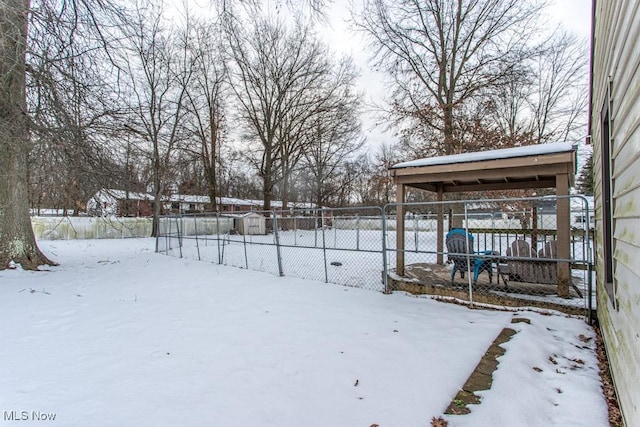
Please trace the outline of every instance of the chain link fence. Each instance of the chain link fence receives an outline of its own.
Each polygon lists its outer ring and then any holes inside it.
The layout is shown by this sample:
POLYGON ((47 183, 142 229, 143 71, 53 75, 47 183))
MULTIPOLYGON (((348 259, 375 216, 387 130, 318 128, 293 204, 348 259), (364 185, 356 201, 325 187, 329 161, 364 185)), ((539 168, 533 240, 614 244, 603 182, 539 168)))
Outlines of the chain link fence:
POLYGON ((376 207, 365 208, 289 210, 285 212, 259 211, 205 214, 187 214, 161 217, 156 251, 170 255, 207 261, 219 264, 261 271, 283 276, 290 276, 380 291, 385 291, 386 276, 380 266, 386 263, 385 259, 382 208, 376 207))
POLYGON ((386 206, 384 214, 387 218, 387 247, 391 289, 458 298, 466 301, 509 306, 531 306, 554 309, 577 313, 591 313, 594 300, 592 263, 593 257, 593 222, 587 199, 577 196, 561 197, 549 197, 422 203, 392 204, 386 206), (404 229, 399 238, 397 212, 402 212, 404 219, 404 229))
POLYGON ((593 307, 592 239, 593 223, 588 201, 584 197, 573 196, 565 198, 548 197, 391 204, 383 207, 289 210, 285 212, 260 211, 225 213, 176 215, 161 217, 157 251, 165 254, 267 272, 282 276, 291 276, 386 292, 395 290, 457 298, 465 301, 512 306, 534 306, 590 314, 593 307), (398 221, 399 211, 404 221, 398 221))

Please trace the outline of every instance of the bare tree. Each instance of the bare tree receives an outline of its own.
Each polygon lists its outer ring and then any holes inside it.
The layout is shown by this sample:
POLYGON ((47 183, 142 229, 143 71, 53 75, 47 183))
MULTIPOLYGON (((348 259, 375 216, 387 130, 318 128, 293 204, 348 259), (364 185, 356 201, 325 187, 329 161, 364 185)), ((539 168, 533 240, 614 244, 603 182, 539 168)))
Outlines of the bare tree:
POLYGON ((228 33, 234 62, 233 87, 240 105, 239 115, 246 124, 246 135, 248 139, 258 141, 259 145, 253 148, 252 159, 263 181, 263 195, 264 209, 269 209, 275 187, 278 183, 286 206, 290 176, 309 145, 313 143, 314 120, 324 112, 336 109, 353 97, 350 92, 355 76, 349 62, 345 62, 335 69, 330 60, 326 46, 319 42, 308 26, 297 24, 292 32, 288 30, 282 20, 265 18, 258 20, 250 34, 245 34, 233 21, 229 22, 228 33))
POLYGON ((226 122, 227 98, 229 94, 227 59, 225 53, 220 24, 216 22, 210 24, 203 22, 195 22, 185 28, 186 42, 192 51, 194 59, 194 73, 187 89, 188 105, 188 126, 199 142, 198 153, 204 169, 211 210, 217 210, 216 200, 219 194, 218 183, 219 179, 220 147, 226 134, 226 122))
POLYGON ((587 98, 587 44, 576 37, 564 32, 555 32, 541 44, 537 54, 522 64, 522 78, 515 80, 496 88, 492 88, 486 95, 487 102, 482 105, 483 116, 487 126, 497 125, 504 134, 516 138, 528 133, 530 143, 540 143, 581 139, 584 134, 587 98))
POLYGON ((178 43, 175 37, 175 32, 165 26, 161 4, 148 3, 143 6, 136 4, 130 26, 125 28, 126 42, 122 68, 126 69, 129 77, 128 88, 131 98, 131 121, 126 126, 133 133, 141 138, 148 145, 150 150, 153 196, 153 236, 158 233, 158 220, 162 210, 163 195, 169 186, 168 175, 173 154, 185 137, 184 121, 186 112, 187 91, 194 69, 194 59, 184 43, 178 43))
POLYGON ((523 70, 520 74, 521 78, 508 81, 504 84, 491 89, 487 95, 488 101, 482 104, 484 117, 489 117, 497 129, 504 135, 511 137, 525 133, 530 131, 531 125, 531 115, 526 112, 530 102, 529 97, 531 93, 531 89, 534 84, 534 78, 528 70, 523 70))
POLYGON ((391 99, 393 116, 401 122, 408 120, 411 126, 425 127, 437 130, 441 138, 430 138, 431 148, 436 154, 451 154, 461 152, 464 148, 456 134, 457 116, 467 102, 481 95, 484 90, 518 77, 518 65, 533 54, 528 42, 536 30, 535 19, 543 4, 520 0, 371 0, 365 2, 363 11, 355 20, 357 28, 366 34, 375 50, 374 63, 392 77, 395 89, 391 99))
POLYGON ((118 149, 116 133, 118 112, 117 91, 113 89, 114 76, 105 43, 111 43, 105 30, 110 30, 110 24, 101 18, 103 35, 95 34, 94 28, 76 25, 76 10, 65 11, 64 5, 57 2, 42 2, 32 10, 28 42, 27 105, 32 122, 31 131, 33 146, 29 158, 30 167, 29 182, 32 189, 37 189, 32 200, 75 214, 85 209, 85 203, 99 188, 109 186, 121 172, 120 166, 114 161, 114 154, 118 149))
POLYGON ((537 143, 552 141, 564 141, 572 139, 581 139, 585 133, 586 121, 588 72, 587 71, 588 60, 587 43, 566 32, 558 32, 549 39, 541 53, 534 58, 533 65, 533 73, 535 85, 529 100, 530 108, 533 113, 532 130, 537 143))
POLYGON ((372 169, 373 173, 369 180, 368 191, 367 197, 368 201, 376 205, 383 205, 395 201, 395 186, 388 172, 389 167, 398 162, 398 155, 397 146, 383 143, 378 148, 373 157, 372 169))
POLYGON ((339 197, 338 204, 353 204, 366 206, 378 204, 371 198, 372 177, 375 172, 375 166, 372 162, 367 152, 358 154, 355 158, 349 160, 344 163, 342 178, 344 185, 342 188, 342 192, 339 197))
POLYGON ((41 264, 52 263, 41 252, 36 244, 29 216, 27 177, 28 165, 27 161, 30 148, 29 121, 27 114, 26 95, 27 20, 29 8, 29 0, 8 0, 0 2, 0 85, 0 263, 0 269, 5 269, 13 262, 21 263, 24 268, 34 268, 41 264))
POLYGON ((296 84, 292 86, 286 97, 284 120, 279 133, 281 166, 281 192, 283 208, 286 208, 292 184, 292 174, 309 151, 326 156, 332 154, 330 158, 325 157, 324 167, 330 166, 325 160, 337 161, 338 153, 347 153, 349 148, 356 149, 361 146, 359 113, 360 97, 354 90, 356 74, 352 61, 348 58, 344 58, 335 65, 329 60, 329 54, 326 49, 319 50, 315 68, 311 63, 307 75, 302 76, 296 84))
POLYGON ((340 107, 336 108, 318 116, 313 122, 314 132, 309 134, 313 141, 304 152, 303 170, 308 177, 307 184, 311 194, 311 200, 318 206, 333 204, 339 204, 349 197, 343 195, 348 186, 344 179, 345 162, 361 148, 364 142, 361 132, 358 109, 359 105, 358 98, 354 98, 340 107))
POLYGON ((262 180, 256 175, 254 167, 246 162, 246 155, 239 150, 224 146, 222 156, 225 160, 221 166, 220 171, 221 182, 220 180, 221 193, 229 197, 258 200, 262 195, 262 180))
MULTIPOLYGON (((107 37, 97 29, 96 22, 102 11, 111 11, 109 2, 101 2, 92 8, 84 1, 70 2, 42 1, 32 8, 29 0, 8 0, 0 2, 0 73, 3 77, 0 83, 0 166, 4 178, 0 181, 0 268, 5 268, 10 261, 19 262, 25 268, 35 268, 38 264, 51 263, 38 249, 30 224, 28 176, 29 172, 29 154, 34 142, 45 134, 58 136, 58 140, 67 152, 76 151, 83 155, 91 150, 80 149, 87 140, 88 118, 72 99, 60 97, 65 94, 64 83, 76 82, 79 59, 85 52, 79 45, 77 35, 82 34, 83 38, 94 37, 94 49, 104 49, 108 43, 107 37), (37 48, 43 46, 56 46, 50 51, 37 48), (28 22, 29 18, 33 25, 29 29, 28 22), (27 87, 27 74, 31 83, 27 87)), ((74 83, 67 87, 80 98, 84 98, 86 85, 74 83)))
MULTIPOLYGON (((69 183, 78 183, 79 191, 73 198, 73 204, 79 201, 91 176, 85 174, 88 169, 99 165, 112 154, 117 157, 123 151, 118 147, 111 152, 105 148, 96 149, 98 145, 107 147, 111 135, 106 132, 100 145, 93 124, 87 112, 91 107, 87 103, 67 103, 89 87, 85 85, 70 86, 68 91, 57 89, 53 79, 45 83, 47 63, 28 65, 29 34, 28 19, 37 15, 43 24, 40 41, 62 42, 49 52, 59 54, 68 66, 71 60, 76 61, 89 52, 80 50, 67 56, 70 47, 76 45, 78 39, 92 36, 97 42, 91 49, 104 49, 108 47, 112 29, 102 12, 119 16, 123 10, 107 0, 94 2, 87 0, 34 0, 34 8, 29 0, 1 0, 0 5, 0 120, 0 224, 0 269, 6 268, 10 261, 21 263, 24 268, 36 268, 39 264, 52 263, 39 251, 30 225, 28 180, 30 151, 33 161, 39 161, 38 157, 64 149, 64 155, 59 158, 60 164, 73 165, 75 160, 89 154, 90 161, 83 163, 80 169, 51 181, 44 180, 49 169, 35 167, 33 178, 39 180, 33 189, 44 189, 52 182, 61 182, 64 178, 69 183), (27 103, 28 90, 38 91, 44 88, 46 93, 41 93, 32 99, 42 99, 62 101, 54 114, 48 106, 27 103), (56 119, 43 125, 37 121, 44 117, 56 119), (34 79, 27 90, 26 77, 29 72, 34 79), (52 134, 46 125, 53 123, 59 128, 52 134), (81 34, 80 29, 91 29, 91 33, 81 34), (38 150, 31 151, 35 140, 38 150), (39 114, 30 118, 29 113, 39 114)), ((129 123, 129 130, 141 137, 162 135, 163 150, 154 148, 152 156, 156 172, 167 156, 164 147, 175 143, 168 120, 150 112, 146 117, 151 120, 134 120, 129 123)), ((157 61, 167 59, 153 50, 158 44, 153 42, 150 50, 138 49, 138 53, 145 53, 148 61, 135 69, 142 72, 142 82, 160 84, 161 75, 152 73, 157 61)), ((325 0, 310 0, 306 3, 315 14, 323 8, 325 0)), ((59 76, 71 79, 74 75, 64 73, 64 67, 54 67, 59 76)), ((181 87, 189 73, 179 73, 172 78, 182 81, 176 86, 181 87)), ((130 166, 131 144, 126 144, 125 163, 130 166)), ((105 53, 111 62, 115 62, 116 52, 106 49, 105 53)), ((154 180, 157 195, 161 187, 158 173, 154 180)), ((140 40, 134 37, 129 52, 133 51, 140 40)), ((169 95, 161 91, 155 94, 166 101, 169 95)), ((35 191, 35 199, 42 199, 43 191, 35 191)), ((113 168, 107 175, 118 174, 117 168, 113 168)), ((231 0, 221 0, 223 4, 237 3, 231 0)), ((139 101, 145 99, 134 94, 133 99, 139 101)), ((117 94, 120 86, 114 86, 113 93, 117 94)), ((155 18, 150 7, 148 16, 155 18)), ((172 107, 179 105, 174 97, 172 107)), ((286 1, 292 8, 294 1, 286 1)), ((171 96, 175 95, 172 85, 171 96)), ((130 36, 139 35, 133 31, 130 36)), ((152 35, 153 30, 144 34, 152 35)))

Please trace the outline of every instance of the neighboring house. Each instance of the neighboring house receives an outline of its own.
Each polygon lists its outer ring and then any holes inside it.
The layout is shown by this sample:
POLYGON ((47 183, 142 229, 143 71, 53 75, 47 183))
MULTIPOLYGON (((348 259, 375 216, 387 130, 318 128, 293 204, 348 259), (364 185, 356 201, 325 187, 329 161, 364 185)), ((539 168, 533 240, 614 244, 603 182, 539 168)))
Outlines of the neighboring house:
MULTIPOLYGON (((106 189, 101 189, 87 202, 87 211, 90 215, 103 216, 153 216, 153 195, 148 193, 126 192, 122 190, 106 189)), ((205 212, 211 199, 207 196, 173 194, 162 198, 162 213, 192 213, 205 212)), ((247 200, 221 197, 218 201, 218 210, 223 212, 244 211, 253 210, 257 208, 247 200)))
POLYGON ((209 204, 210 198, 207 196, 189 195, 173 194, 170 196, 163 199, 163 212, 180 213, 195 213, 207 211, 207 205, 209 204))
POLYGON ((595 1, 593 11, 593 21, 590 120, 590 133, 593 146, 595 201, 595 227, 598 316, 622 413, 627 426, 640 426, 640 100, 640 2, 636 0, 595 1))
POLYGON ((262 202, 255 203, 251 200, 247 200, 234 198, 224 197, 218 197, 218 211, 223 212, 244 212, 254 210, 261 210, 262 202))
POLYGON ((127 192, 123 190, 107 189, 100 189, 87 203, 86 207, 88 215, 103 216, 130 216, 134 217, 145 216, 151 216, 153 212, 153 196, 147 193, 131 192, 127 192))
MULTIPOLYGON (((87 203, 87 214, 98 216, 151 216, 153 212, 153 195, 148 193, 128 192, 112 189, 100 189, 87 203)), ((164 196, 162 200, 162 213, 196 213, 208 211, 208 207, 210 200, 209 196, 173 194, 169 196, 164 196)), ((260 211, 262 207, 262 201, 223 197, 218 197, 217 202, 217 211, 222 212, 237 212, 260 211)), ((288 208, 293 209, 303 209, 308 212, 316 206, 309 203, 289 203, 288 208)), ((272 211, 282 211, 282 201, 272 201, 272 211)))
MULTIPOLYGON (((305 214, 311 215, 312 211, 316 209, 316 205, 314 203, 298 202, 288 202, 287 206, 287 210, 295 209, 297 211, 301 211, 305 214)), ((271 210, 281 213, 283 210, 283 205, 282 201, 274 200, 271 203, 271 210)), ((257 210, 261 210, 263 205, 263 200, 249 200, 247 201, 257 206, 257 210)))
MULTIPOLYGON (((167 201, 165 201, 163 205, 165 212, 178 213, 195 213, 209 211, 208 207, 210 200, 209 196, 188 195, 174 194, 169 197, 167 201)), ((260 209, 260 204, 253 203, 253 201, 241 199, 225 197, 217 197, 217 210, 220 212, 244 212, 254 210, 260 209)))

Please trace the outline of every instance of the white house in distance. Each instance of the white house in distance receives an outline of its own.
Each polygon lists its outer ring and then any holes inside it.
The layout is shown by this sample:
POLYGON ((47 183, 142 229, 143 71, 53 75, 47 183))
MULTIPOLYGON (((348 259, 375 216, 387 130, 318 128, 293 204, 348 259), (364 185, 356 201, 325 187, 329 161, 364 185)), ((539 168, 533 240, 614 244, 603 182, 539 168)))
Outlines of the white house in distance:
POLYGON ((131 192, 127 192, 123 190, 109 189, 101 189, 89 199, 86 205, 87 213, 91 215, 100 216, 151 216, 153 212, 153 196, 147 193, 131 192))
MULTIPOLYGON (((129 216, 138 217, 151 216, 153 212, 153 195, 149 193, 127 192, 123 190, 107 189, 102 189, 95 193, 87 203, 87 214, 98 216, 129 216)), ((162 198, 162 213, 192 213, 205 212, 210 200, 209 196, 173 194, 162 198)), ((217 197, 218 212, 239 212, 258 211, 262 209, 262 201, 225 197, 217 197)), ((287 206, 294 209, 314 209, 316 205, 309 203, 302 203, 292 202, 287 206)), ((272 201, 272 210, 282 210, 282 201, 272 201)))
POLYGON ((594 1, 592 21, 592 50, 590 124, 590 135, 593 146, 595 221, 597 313, 625 426, 640 426, 640 188, 640 46, 640 3, 636 0, 594 1))

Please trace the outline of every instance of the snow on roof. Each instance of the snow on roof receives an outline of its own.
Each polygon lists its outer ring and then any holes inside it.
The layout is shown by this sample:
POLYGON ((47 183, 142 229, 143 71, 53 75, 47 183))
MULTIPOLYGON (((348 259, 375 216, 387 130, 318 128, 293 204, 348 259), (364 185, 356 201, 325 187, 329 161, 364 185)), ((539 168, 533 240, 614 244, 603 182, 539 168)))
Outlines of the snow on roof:
MULTIPOLYGON (((128 198, 126 191, 114 189, 102 189, 93 196, 91 200, 98 200, 107 201, 107 199, 121 200, 153 200, 153 195, 148 193, 128 192, 128 198)), ((162 196, 162 202, 169 202, 192 203, 208 204, 210 200, 209 196, 204 195, 192 195, 174 194, 170 196, 162 196)), ((251 200, 227 197, 217 197, 218 204, 222 205, 245 206, 261 207, 264 201, 260 200, 251 200)), ((290 202, 288 207, 297 208, 315 208, 315 204, 309 203, 290 202)), ((273 208, 282 208, 282 202, 274 200, 271 204, 273 208)))
MULTIPOLYGON (((242 199, 238 199, 236 200, 241 200, 242 204, 244 204, 252 206, 259 207, 263 205, 263 201, 262 200, 242 199)), ((272 207, 274 202, 275 201, 272 201, 272 207)))
POLYGON ((191 195, 174 194, 170 196, 170 202, 196 203, 209 203, 210 201, 209 196, 191 195))
POLYGON ((147 193, 131 192, 127 192, 123 190, 109 189, 103 189, 98 192, 97 196, 100 198, 99 194, 103 194, 114 198, 120 200, 128 199, 129 200, 152 200, 153 196, 147 193))
POLYGON ((390 169, 452 164, 474 162, 489 160, 512 158, 548 154, 572 151, 576 149, 572 143, 548 143, 517 147, 459 154, 418 159, 411 161, 404 162, 393 165, 390 169))
POLYGON ((249 203, 252 201, 242 199, 226 197, 218 197, 217 199, 219 204, 226 205, 253 205, 253 203, 249 203))
MULTIPOLYGON (((299 209, 313 209, 317 207, 314 203, 302 202, 291 202, 291 200, 288 204, 288 208, 299 209)), ((253 206, 260 207, 264 204, 262 200, 243 200, 253 206)), ((282 208, 283 202, 279 200, 271 200, 271 208, 282 208)))

